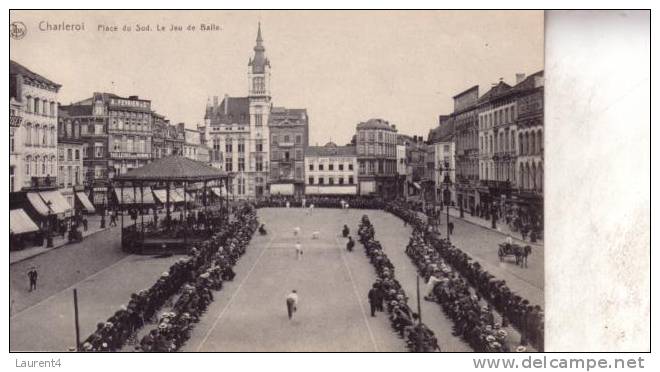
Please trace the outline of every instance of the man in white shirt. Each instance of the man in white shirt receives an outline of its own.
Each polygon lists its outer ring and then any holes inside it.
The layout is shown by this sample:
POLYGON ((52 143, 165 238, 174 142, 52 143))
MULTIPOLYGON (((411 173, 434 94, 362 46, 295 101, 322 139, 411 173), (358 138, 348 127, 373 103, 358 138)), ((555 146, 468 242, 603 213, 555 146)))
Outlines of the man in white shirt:
POLYGON ((287 310, 289 319, 291 320, 293 316, 293 314, 297 311, 298 297, 296 290, 294 288, 291 293, 287 295, 286 300, 287 310))
POLYGON ((303 252, 302 247, 300 241, 299 241, 295 243, 296 256, 297 260, 301 260, 302 258, 303 252))

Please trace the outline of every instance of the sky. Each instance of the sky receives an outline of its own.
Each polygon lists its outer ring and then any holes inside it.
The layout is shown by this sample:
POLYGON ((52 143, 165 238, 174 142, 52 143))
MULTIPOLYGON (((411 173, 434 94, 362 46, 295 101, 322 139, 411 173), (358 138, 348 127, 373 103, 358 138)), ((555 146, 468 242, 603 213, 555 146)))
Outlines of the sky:
POLYGON ((10 22, 22 22, 28 31, 22 39, 10 40, 10 58, 32 70, 62 85, 58 100, 64 105, 90 97, 93 92, 111 92, 122 96, 137 95, 152 101, 152 108, 175 123, 184 122, 191 128, 202 122, 207 101, 212 96, 247 96, 247 62, 253 54, 258 22, 261 22, 264 44, 272 69, 271 93, 274 106, 308 109, 311 145, 333 141, 341 145, 349 142, 358 123, 373 118, 382 118, 396 125, 400 133, 426 136, 438 123, 438 116, 452 112, 454 95, 474 85, 479 85, 481 95, 502 78, 512 85, 517 73, 530 74, 543 69, 543 11, 47 11, 11 11, 10 22), (40 30, 48 24, 84 24, 84 31, 40 30), (201 23, 218 26, 218 30, 200 31, 201 23), (99 26, 117 26, 118 31, 100 31, 99 26), (150 27, 150 31, 136 31, 137 24, 150 27), (170 31, 171 24, 181 26, 183 31, 170 31), (130 26, 132 31, 122 31, 123 26, 130 26), (187 31, 188 25, 195 26, 195 31, 187 31), (166 30, 158 32, 157 24, 166 30))

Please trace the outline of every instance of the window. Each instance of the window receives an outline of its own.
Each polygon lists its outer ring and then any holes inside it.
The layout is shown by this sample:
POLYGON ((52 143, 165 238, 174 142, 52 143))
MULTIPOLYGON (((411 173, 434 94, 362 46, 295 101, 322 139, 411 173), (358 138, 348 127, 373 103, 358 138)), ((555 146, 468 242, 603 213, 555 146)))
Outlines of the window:
POLYGON ((68 161, 72 161, 73 159, 73 150, 71 149, 67 149, 67 156, 66 160, 68 161))
POLYGON ((230 139, 228 139, 226 144, 225 145, 225 151, 227 154, 227 156, 231 156, 230 155, 233 151, 233 149, 232 144, 230 139))
POLYGON ((31 168, 30 166, 31 162, 31 156, 27 156, 25 159, 25 169, 26 173, 24 174, 29 177, 31 173, 30 174, 31 168))
POLYGON ((263 152, 263 144, 262 140, 257 140, 255 144, 256 150, 256 152, 263 152))
POLYGON ((314 167, 313 163, 310 163, 309 165, 309 169, 310 171, 314 171, 314 167))
POLYGON ((308 179, 308 183, 309 185, 313 185, 314 183, 314 177, 309 177, 308 179))
POLYGON ((303 156, 302 151, 301 149, 297 149, 295 153, 296 155, 295 159, 298 160, 303 160, 303 156))
POLYGON ((300 135, 296 135, 296 144, 301 144, 302 142, 302 136, 300 135))
POLYGON ((95 157, 98 158, 102 158, 104 155, 104 145, 101 143, 96 142, 94 146, 95 150, 95 157))
POLYGON ((10 136, 10 153, 14 153, 15 151, 15 140, 13 134, 13 132, 10 136))
POLYGON ((73 185, 79 185, 80 183, 80 170, 79 166, 76 166, 75 169, 75 184, 73 185))
POLYGON ((353 163, 349 163, 348 165, 348 169, 352 171, 353 169, 353 163))
POLYGON ((300 167, 296 167, 295 172, 295 178, 297 179, 301 179, 303 177, 302 172, 302 168, 300 167))
POLYGON ((354 184, 354 180, 352 175, 348 177, 348 182, 350 185, 354 184))
POLYGON ((245 158, 243 157, 239 157, 238 160, 238 171, 245 171, 245 158))
POLYGON ((318 170, 321 171, 325 170, 324 169, 324 164, 319 164, 318 166, 318 170))
POLYGON ((240 140, 238 143, 238 153, 244 153, 245 151, 245 144, 243 140, 240 140))
POLYGON ((365 166, 365 162, 360 162, 359 165, 359 174, 365 174, 366 172, 365 166))
POLYGON ((330 171, 333 171, 334 169, 334 164, 332 163, 330 163, 328 167, 329 172, 330 171))
POLYGON ((345 178, 341 177, 339 179, 339 184, 342 185, 344 184, 344 179, 345 178))
POLYGON ((260 172, 263 171, 263 156, 261 155, 257 155, 256 158, 256 171, 260 172))
POLYGON ((234 171, 233 170, 233 160, 231 157, 227 157, 225 160, 225 171, 230 172, 234 171))
POLYGON ((263 126, 263 114, 259 113, 257 114, 255 114, 255 126, 259 126, 257 127, 263 126))
POLYGON ((253 91, 255 91, 257 93, 263 93, 265 90, 265 84, 264 77, 255 77, 253 80, 253 91))
POLYGON ((329 177, 329 183, 330 185, 334 185, 334 179, 333 177, 329 177))
POLYGON ((319 185, 323 185, 324 183, 324 177, 319 177, 319 185))
POLYGON ((345 164, 342 163, 338 164, 338 169, 339 171, 343 171, 344 169, 344 165, 345 164))
POLYGON ((26 124, 25 135, 25 144, 26 146, 30 146, 32 143, 32 127, 30 123, 28 123, 26 124))

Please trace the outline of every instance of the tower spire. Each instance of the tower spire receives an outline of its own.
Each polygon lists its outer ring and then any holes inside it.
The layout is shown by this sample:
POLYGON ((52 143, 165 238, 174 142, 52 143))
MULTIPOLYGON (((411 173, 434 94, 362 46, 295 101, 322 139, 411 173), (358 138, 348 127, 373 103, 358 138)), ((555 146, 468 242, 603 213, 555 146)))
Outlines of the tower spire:
POLYGON ((259 21, 258 23, 258 27, 257 40, 256 38, 257 45, 261 45, 261 44, 263 41, 261 33, 261 25, 259 21))
POLYGON ((259 21, 256 42, 254 49, 254 57, 249 61, 249 65, 252 66, 252 73, 264 73, 265 66, 269 66, 269 62, 265 55, 265 48, 263 45, 263 40, 261 30, 261 25, 259 21))

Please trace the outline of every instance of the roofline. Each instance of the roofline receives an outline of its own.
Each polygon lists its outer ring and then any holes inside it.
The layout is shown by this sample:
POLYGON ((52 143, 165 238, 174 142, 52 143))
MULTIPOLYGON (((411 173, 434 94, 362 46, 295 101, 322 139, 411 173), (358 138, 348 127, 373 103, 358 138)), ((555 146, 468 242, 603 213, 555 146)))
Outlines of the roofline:
POLYGON ((478 90, 479 86, 478 84, 477 84, 459 93, 452 97, 454 99, 467 93, 473 90, 478 90))

